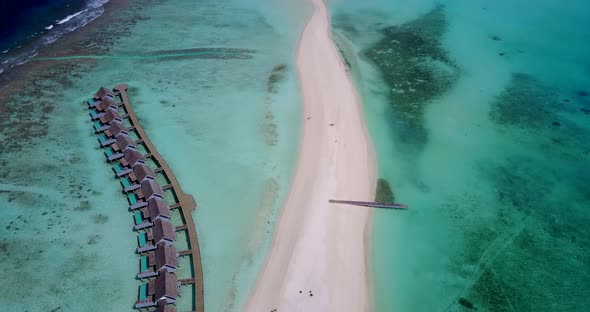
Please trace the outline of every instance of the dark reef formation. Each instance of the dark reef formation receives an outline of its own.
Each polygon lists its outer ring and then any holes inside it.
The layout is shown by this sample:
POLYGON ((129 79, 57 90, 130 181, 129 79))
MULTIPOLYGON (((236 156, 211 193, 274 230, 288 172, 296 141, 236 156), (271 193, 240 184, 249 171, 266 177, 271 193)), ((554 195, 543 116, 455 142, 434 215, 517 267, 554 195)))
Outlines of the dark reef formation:
POLYGON ((278 84, 283 81, 284 81, 288 68, 287 64, 282 63, 276 66, 272 69, 271 73, 268 78, 267 83, 267 92, 270 93, 276 93, 277 91, 278 84))
POLYGON ((471 305, 487 311, 574 311, 590 303, 583 290, 587 288, 590 275, 590 232, 586 226, 590 221, 587 209, 590 205, 590 187, 586 181, 590 178, 589 162, 588 129, 580 127, 570 118, 576 111, 563 102, 559 92, 527 75, 514 73, 511 83, 492 102, 490 118, 508 141, 518 145, 519 149, 505 149, 490 161, 480 163, 480 180, 489 184, 495 195, 494 205, 489 207, 476 191, 450 201, 444 207, 460 207, 448 210, 458 213, 452 216, 457 227, 463 228, 462 252, 456 255, 453 264, 456 274, 466 279, 466 287, 456 302, 465 308, 471 308, 462 298, 468 298, 471 305), (488 218, 480 217, 481 210, 489 213, 488 218), (560 119, 558 132, 554 120, 560 119), (476 269, 465 270, 466 264, 476 269), (469 210, 465 204, 474 205, 469 210))
POLYGON ((371 47, 364 51, 363 55, 373 63, 379 70, 388 88, 387 95, 394 115, 392 119, 395 124, 396 131, 395 135, 399 142, 412 146, 420 150, 428 141, 428 134, 424 124, 424 114, 427 106, 435 99, 451 88, 458 77, 458 69, 442 46, 441 42, 447 27, 445 16, 444 7, 439 5, 430 12, 408 23, 396 26, 389 26, 381 29, 382 38, 371 47))
POLYGON ((395 196, 388 181, 382 178, 378 178, 375 199, 376 202, 384 202, 391 203, 395 202, 395 196))

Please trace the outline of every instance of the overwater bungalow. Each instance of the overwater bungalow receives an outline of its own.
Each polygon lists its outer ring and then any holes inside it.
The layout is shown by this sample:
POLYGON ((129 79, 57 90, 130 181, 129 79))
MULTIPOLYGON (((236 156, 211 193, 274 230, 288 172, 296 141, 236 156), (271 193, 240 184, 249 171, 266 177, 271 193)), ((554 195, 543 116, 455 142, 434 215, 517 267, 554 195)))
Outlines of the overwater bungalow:
POLYGON ((154 172, 148 165, 144 164, 139 164, 133 167, 133 171, 126 176, 120 179, 123 186, 125 192, 130 192, 135 190, 139 188, 142 181, 146 179, 150 179, 155 180, 156 176, 154 172))
POLYGON ((114 98, 114 93, 110 90, 104 87, 102 87, 98 89, 98 90, 94 95, 94 99, 97 100, 102 100, 105 98, 115 99, 114 98))
POLYGON ((122 122, 122 118, 119 114, 117 110, 113 109, 108 109, 103 116, 99 118, 99 120, 101 123, 110 125, 114 120, 116 120, 120 122, 122 122))
POLYGON ((136 143, 131 137, 126 134, 122 134, 116 137, 116 142, 110 146, 112 149, 117 152, 123 152, 127 150, 128 149, 134 149, 138 148, 136 143))
POLYGON ((178 261, 179 255, 174 246, 165 244, 159 244, 156 249, 149 252, 147 256, 140 257, 140 268, 139 273, 137 276, 139 279, 152 277, 158 275, 161 271, 166 271, 170 273, 175 272, 178 265, 178 261))
POLYGON ((130 176, 131 179, 140 183, 147 179, 155 180, 156 179, 156 175, 152 169, 147 165, 143 164, 142 164, 135 166, 133 172, 130 176))
POLYGON ((121 178, 121 182, 126 193, 133 191, 137 189, 141 186, 141 182, 146 179, 150 179, 155 180, 156 178, 154 171, 146 164, 139 164, 133 167, 133 171, 126 176, 121 178))
POLYGON ((164 219, 169 221, 171 214, 168 204, 164 200, 160 198, 155 197, 148 200, 148 204, 147 206, 137 210, 134 215, 134 221, 135 223, 134 230, 144 229, 153 226, 153 221, 160 219, 164 219))
POLYGON ((141 164, 145 164, 147 158, 140 152, 136 149, 131 148, 125 150, 123 158, 120 159, 118 163, 113 166, 113 170, 118 177, 122 177, 132 172, 134 166, 141 164))
MULTIPOLYGON (((120 123, 122 123, 122 118, 116 110, 111 108, 112 109, 108 109, 105 113, 100 113, 101 115, 98 119, 94 119, 95 121, 93 126, 96 132, 98 133, 107 130, 112 123, 116 121, 120 123)), ((94 115, 94 116, 98 116, 98 113, 94 115)), ((91 116, 93 116, 92 113, 91 116)))
POLYGON ((163 191, 159 184, 154 180, 150 179, 146 179, 140 183, 140 187, 127 197, 130 203, 130 210, 134 210, 142 207, 147 206, 147 201, 152 198, 163 198, 163 191))
POLYGON ((122 123, 117 121, 113 121, 110 126, 110 127, 105 130, 104 131, 104 132, 100 134, 98 140, 102 148, 103 147, 113 144, 117 141, 115 140, 118 135, 123 134, 128 135, 129 133, 127 129, 122 123))
POLYGON ((112 161, 124 157, 124 151, 131 148, 135 149, 137 145, 134 140, 127 135, 123 134, 116 137, 116 142, 111 145, 104 153, 108 161, 112 161))
POLYGON ((130 133, 129 132, 126 126, 122 123, 118 121, 113 121, 108 129, 104 131, 105 135, 110 138, 115 138, 120 135, 123 134, 127 135, 130 133))
POLYGON ((146 283, 139 286, 139 295, 134 308, 138 309, 156 306, 164 306, 167 304, 173 304, 175 303, 180 291, 180 284, 173 273, 163 272, 153 279, 146 283))
MULTIPOLYGON (((106 88, 102 87, 93 95, 93 97, 87 100, 87 105, 88 103, 89 108, 94 108, 105 98, 111 99, 114 100, 114 93, 106 88)), ((91 115, 92 117, 92 112, 91 115)))
POLYGON ((156 249, 158 244, 162 243, 170 245, 174 243, 176 236, 175 228, 168 220, 164 219, 158 219, 153 222, 153 226, 151 228, 147 228, 145 232, 138 234, 138 245, 137 252, 141 253, 156 249))
POLYGON ((155 180, 149 179, 147 179, 141 182, 141 188, 136 191, 136 195, 137 194, 139 198, 142 198, 147 201, 148 200, 152 198, 158 198, 162 199, 164 195, 161 187, 155 180))
POLYGON ((107 113, 107 110, 112 109, 118 110, 118 106, 114 101, 113 99, 106 97, 105 98, 100 101, 101 102, 96 102, 95 107, 96 111, 100 113, 101 112, 107 113))

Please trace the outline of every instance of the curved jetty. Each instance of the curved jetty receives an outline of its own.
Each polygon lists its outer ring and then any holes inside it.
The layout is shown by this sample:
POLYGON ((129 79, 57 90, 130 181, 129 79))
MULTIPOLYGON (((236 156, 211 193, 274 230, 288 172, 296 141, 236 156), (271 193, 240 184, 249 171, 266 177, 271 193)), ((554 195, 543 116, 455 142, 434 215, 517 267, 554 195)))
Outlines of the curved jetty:
POLYGON ((87 101, 94 130, 99 136, 98 140, 104 151, 107 162, 113 164, 112 169, 120 182, 129 202, 129 209, 133 214, 135 225, 132 230, 139 231, 137 253, 141 255, 137 279, 148 279, 139 286, 138 299, 134 307, 138 309, 149 308, 158 311, 177 311, 173 305, 179 296, 181 285, 194 284, 193 304, 195 312, 204 312, 204 292, 201 259, 196 229, 190 212, 197 206, 193 196, 184 193, 172 171, 153 145, 146 134, 132 108, 126 93, 128 85, 119 83, 112 90, 102 87, 87 101), (191 276, 178 278, 175 273, 181 257, 190 257, 191 276), (177 239, 177 232, 186 232, 188 249, 177 252, 174 246, 177 239), (178 210, 179 217, 173 221, 174 215, 173 210, 178 210))

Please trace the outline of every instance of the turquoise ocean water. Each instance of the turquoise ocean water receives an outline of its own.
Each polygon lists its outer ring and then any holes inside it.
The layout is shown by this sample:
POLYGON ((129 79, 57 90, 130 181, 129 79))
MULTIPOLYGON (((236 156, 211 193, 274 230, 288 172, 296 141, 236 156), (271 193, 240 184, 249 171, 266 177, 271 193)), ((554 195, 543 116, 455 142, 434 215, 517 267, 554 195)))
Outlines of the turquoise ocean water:
MULTIPOLYGON (((62 58, 39 58, 30 60, 44 66, 33 69, 21 88, 0 102, 0 139, 2 143, 0 183, 0 268, 7 274, 0 282, 0 303, 5 311, 129 311, 137 298, 137 280, 138 258, 133 252, 136 242, 125 198, 98 148, 83 101, 100 87, 125 82, 130 86, 128 94, 136 112, 153 143, 174 171, 185 192, 193 195, 199 206, 194 214, 203 260, 207 311, 238 311, 250 288, 268 247, 278 210, 287 191, 297 153, 300 113, 300 100, 294 65, 295 46, 308 11, 306 7, 287 1, 167 0, 131 4, 119 11, 104 11, 110 20, 107 25, 89 25, 76 33, 75 46, 91 57, 82 59, 75 53, 62 58)), ((182 298, 179 310, 190 310, 190 303, 182 298)), ((52 46, 59 52, 59 41, 52 46)))
POLYGON ((372 243, 371 262, 376 311, 584 311, 590 309, 587 291, 590 285, 590 190, 588 182, 590 174, 590 4, 586 1, 395 1, 367 1, 335 0, 330 2, 334 36, 346 61, 350 66, 363 101, 372 138, 377 150, 381 185, 389 184, 396 201, 410 205, 408 212, 379 211, 375 214, 372 243))

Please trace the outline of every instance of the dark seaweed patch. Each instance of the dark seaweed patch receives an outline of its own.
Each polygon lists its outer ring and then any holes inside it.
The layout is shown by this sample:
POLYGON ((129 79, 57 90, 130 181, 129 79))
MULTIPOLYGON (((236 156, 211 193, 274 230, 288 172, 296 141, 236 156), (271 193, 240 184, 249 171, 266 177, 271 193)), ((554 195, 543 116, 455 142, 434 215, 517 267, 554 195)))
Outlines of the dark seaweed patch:
POLYGON ((380 178, 379 178, 377 182, 375 201, 380 202, 387 202, 391 203, 395 202, 395 196, 388 181, 384 179, 380 178))
POLYGON ((85 200, 80 202, 77 208, 75 208, 75 210, 84 211, 90 210, 91 209, 91 205, 89 201, 87 200, 85 200))
POLYGON ((458 303, 462 306, 469 309, 473 309, 475 308, 472 302, 471 302, 465 298, 462 297, 458 299, 458 303))
POLYGON ((101 236, 97 234, 93 234, 88 237, 87 244, 89 245, 93 245, 95 244, 100 240, 101 236))
POLYGON ((346 55, 346 53, 339 47, 337 43, 336 44, 338 47, 339 52, 341 57, 345 64, 347 69, 350 71, 352 66, 346 55))
MULTIPOLYGON (((490 164, 482 173, 482 179, 488 180, 496 191, 497 201, 495 207, 496 217, 487 221, 457 226, 465 226, 465 231, 462 258, 454 263, 470 263, 477 269, 466 277, 470 288, 463 295, 490 311, 545 311, 547 304, 561 301, 582 303, 587 302, 582 285, 587 285, 590 274, 585 268, 588 262, 587 257, 590 253, 590 234, 584 224, 590 221, 590 217, 580 208, 590 205, 590 200, 585 193, 588 189, 580 189, 577 185, 583 177, 578 172, 561 170, 560 163, 547 163, 535 158, 513 156, 498 164, 490 164)), ((563 305, 560 311, 575 311, 576 304, 563 305)))
POLYGON ((429 103, 450 88, 457 79, 459 71, 440 43, 447 27, 443 6, 438 6, 432 11, 417 19, 403 25, 386 27, 381 30, 382 38, 370 48, 363 52, 363 55, 376 65, 389 89, 387 94, 395 116, 396 137, 400 142, 416 146, 420 148, 427 144, 428 135, 424 125, 424 112, 429 103))
POLYGON ((564 104, 559 99, 558 95, 549 88, 543 85, 532 77, 528 75, 520 73, 516 73, 512 75, 511 81, 507 88, 494 100, 490 114, 491 120, 500 125, 508 125, 523 128, 540 128, 550 124, 556 115, 556 112, 565 108, 564 104))
POLYGON ((272 70, 268 77, 266 84, 268 95, 266 101, 266 111, 264 117, 264 122, 262 126, 262 132, 266 145, 273 146, 277 144, 279 139, 278 132, 278 127, 275 121, 275 117, 272 111, 272 96, 270 95, 277 93, 278 89, 278 85, 285 80, 288 69, 288 65, 283 63, 275 66, 272 70))
POLYGON ((534 159, 523 157, 513 157, 507 159, 507 165, 495 167, 488 175, 497 196, 499 202, 521 212, 526 215, 530 213, 534 210, 545 208, 544 204, 552 194, 552 190, 557 186, 555 177, 544 171, 539 171, 535 165, 540 165, 535 163, 534 159))
POLYGON ((270 93, 276 93, 277 91, 277 85, 282 81, 285 79, 286 73, 288 69, 287 64, 279 64, 272 69, 271 73, 268 78, 267 83, 267 92, 270 93))
POLYGON ((515 73, 507 87, 491 102, 490 118, 504 134, 524 145, 530 146, 544 155, 553 155, 553 157, 579 158, 583 155, 588 155, 590 147, 587 143, 587 130, 575 120, 568 118, 574 114, 579 114, 578 109, 564 101, 557 90, 540 82, 529 75, 515 73))
POLYGON ((94 223, 97 224, 105 224, 107 221, 108 223, 109 218, 107 215, 101 214, 97 214, 92 217, 94 223))

